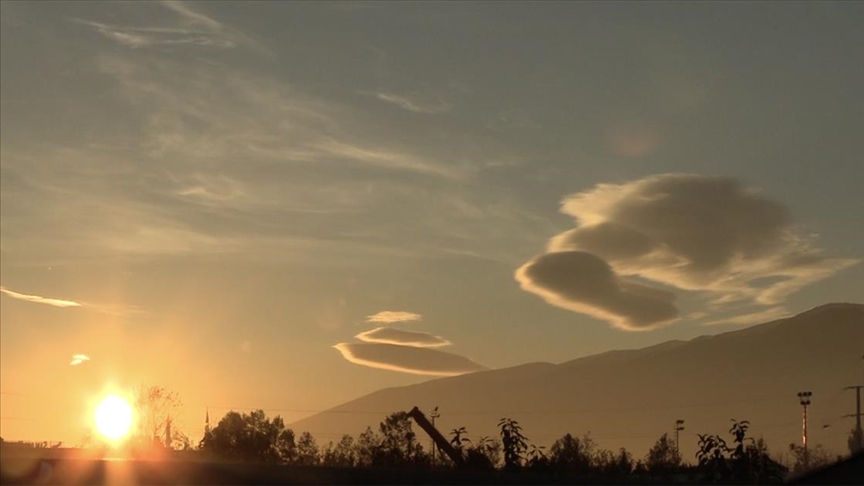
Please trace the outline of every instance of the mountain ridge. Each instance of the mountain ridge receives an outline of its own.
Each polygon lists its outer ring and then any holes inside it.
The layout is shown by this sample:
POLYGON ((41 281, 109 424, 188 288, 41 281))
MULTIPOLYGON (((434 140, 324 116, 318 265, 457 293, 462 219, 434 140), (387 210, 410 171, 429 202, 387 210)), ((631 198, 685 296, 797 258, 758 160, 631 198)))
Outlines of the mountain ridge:
MULTIPOLYGON (((834 303, 814 307, 797 315, 731 331, 682 341, 673 340, 638 349, 613 350, 558 363, 538 362, 432 380, 408 386, 385 388, 290 424, 294 429, 333 436, 343 433, 355 435, 369 425, 375 427, 386 415, 385 410, 407 410, 416 405, 427 409, 438 406, 442 416, 437 420, 442 432, 466 425, 470 435, 497 436, 497 419, 508 415, 520 421, 528 437, 539 445, 547 445, 567 432, 578 434, 591 430, 600 445, 614 449, 623 445, 639 456, 678 419, 686 419, 691 432, 725 433, 729 418, 750 419, 756 436, 764 435, 775 451, 800 438, 800 410, 795 393, 806 388, 814 391, 813 419, 828 421, 847 413, 854 396, 842 408, 839 398, 827 403, 837 390, 861 380, 861 357, 864 352, 864 304, 834 303), (380 418, 368 412, 382 411, 380 418)), ((828 447, 841 453, 845 438, 840 427, 832 429, 811 428, 817 443, 822 436, 828 447)), ((693 453, 695 437, 682 438, 682 453, 693 453)))

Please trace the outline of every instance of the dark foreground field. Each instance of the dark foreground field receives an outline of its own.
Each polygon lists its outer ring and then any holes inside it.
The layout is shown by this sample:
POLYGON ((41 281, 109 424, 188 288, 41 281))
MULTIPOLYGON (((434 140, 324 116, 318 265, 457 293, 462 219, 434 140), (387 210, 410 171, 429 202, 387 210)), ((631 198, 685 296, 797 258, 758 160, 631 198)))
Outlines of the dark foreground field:
MULTIPOLYGON (((349 484, 623 484, 695 484, 694 477, 685 475, 670 477, 632 476, 618 477, 537 475, 526 472, 510 473, 499 471, 461 471, 441 469, 394 469, 344 468, 255 464, 236 464, 195 461, 124 460, 75 458, 47 458, 3 457, 0 472, 0 484, 87 485, 186 485, 349 484)), ((827 469, 795 480, 793 484, 861 484, 864 477, 864 455, 860 454, 827 469)))
MULTIPOLYGON (((90 485, 105 484, 128 485, 138 484, 157 485, 321 484, 595 484, 599 483, 636 484, 635 478, 557 478, 526 473, 510 474, 498 471, 485 472, 436 469, 417 470, 409 469, 336 468, 330 467, 253 464, 231 464, 191 461, 106 460, 76 459, 46 459, 35 461, 16 458, 4 460, 1 484, 39 484, 90 485)), ((645 478, 637 483, 646 484, 645 478)))

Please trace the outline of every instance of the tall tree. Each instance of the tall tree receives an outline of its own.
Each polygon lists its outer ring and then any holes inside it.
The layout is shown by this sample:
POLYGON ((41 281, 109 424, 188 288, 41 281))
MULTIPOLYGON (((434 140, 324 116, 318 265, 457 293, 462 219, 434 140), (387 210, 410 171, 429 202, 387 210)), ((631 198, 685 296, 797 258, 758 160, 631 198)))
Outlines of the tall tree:
POLYGON ((335 446, 331 442, 322 455, 322 462, 324 465, 338 467, 351 467, 355 465, 355 457, 354 440, 352 436, 345 434, 335 446))
POLYGON ((675 443, 664 433, 655 443, 649 451, 645 459, 645 463, 648 470, 653 473, 667 473, 673 471, 681 465, 681 457, 675 443))
POLYGON ((592 457, 594 446, 593 441, 587 433, 582 438, 574 437, 572 434, 568 433, 556 441, 550 449, 550 459, 552 466, 559 470, 566 470, 572 472, 585 472, 589 470, 592 465, 592 457))
POLYGON ((137 416, 134 440, 147 445, 156 444, 169 448, 189 448, 188 438, 182 432, 177 421, 177 417, 182 407, 182 402, 178 394, 161 386, 143 384, 135 389, 133 396, 134 406, 137 416))
POLYGON ((380 447, 381 440, 380 436, 373 431, 370 426, 365 431, 359 435, 354 447, 356 462, 357 465, 363 467, 369 467, 375 464, 377 454, 380 447))
POLYGON ((523 435, 521 427, 517 421, 507 418, 502 418, 498 424, 500 430, 501 440, 504 458, 504 468, 508 471, 514 471, 521 468, 525 454, 528 448, 527 438, 523 435))
POLYGON ((388 416, 379 426, 381 436, 380 451, 380 459, 386 465, 415 465, 424 463, 426 459, 423 448, 412 429, 412 420, 406 412, 396 412, 388 416))
MULTIPOLYGON (((225 459, 249 462, 277 462, 282 460, 282 454, 279 439, 287 437, 283 420, 278 416, 270 420, 262 410, 257 410, 247 414, 242 414, 232 411, 227 413, 202 441, 200 446, 203 450, 225 459)), ((286 444, 282 444, 287 449, 291 449, 286 444)), ((293 433, 289 435, 293 438, 293 433)))
POLYGON ((297 443, 297 463, 304 466, 315 465, 319 464, 319 450, 316 442, 313 436, 308 432, 303 432, 300 437, 297 443))

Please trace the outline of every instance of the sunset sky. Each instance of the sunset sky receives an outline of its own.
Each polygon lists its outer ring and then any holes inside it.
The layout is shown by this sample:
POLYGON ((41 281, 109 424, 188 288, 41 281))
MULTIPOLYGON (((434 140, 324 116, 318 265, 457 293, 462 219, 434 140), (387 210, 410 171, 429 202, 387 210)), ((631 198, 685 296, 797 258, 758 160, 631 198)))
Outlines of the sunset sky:
POLYGON ((261 408, 291 421, 376 390, 466 372, 538 361, 559 362, 599 352, 723 332, 794 314, 827 302, 864 302, 864 83, 862 2, 462 3, 3 2, 0 6, 0 190, 0 435, 7 439, 82 441, 95 401, 108 390, 125 390, 140 383, 163 385, 183 396, 182 428, 198 442, 207 406, 216 420, 229 409, 261 408))

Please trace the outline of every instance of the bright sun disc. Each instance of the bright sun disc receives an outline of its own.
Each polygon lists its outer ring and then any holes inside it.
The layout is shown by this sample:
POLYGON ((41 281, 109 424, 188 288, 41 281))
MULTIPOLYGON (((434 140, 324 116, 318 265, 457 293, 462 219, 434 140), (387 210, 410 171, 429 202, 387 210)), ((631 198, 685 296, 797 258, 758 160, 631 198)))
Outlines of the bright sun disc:
POLYGON ((127 434, 131 428, 133 417, 133 412, 131 407, 127 401, 115 395, 109 395, 103 399, 97 408, 94 415, 97 429, 100 434, 111 440, 118 440, 127 434))

